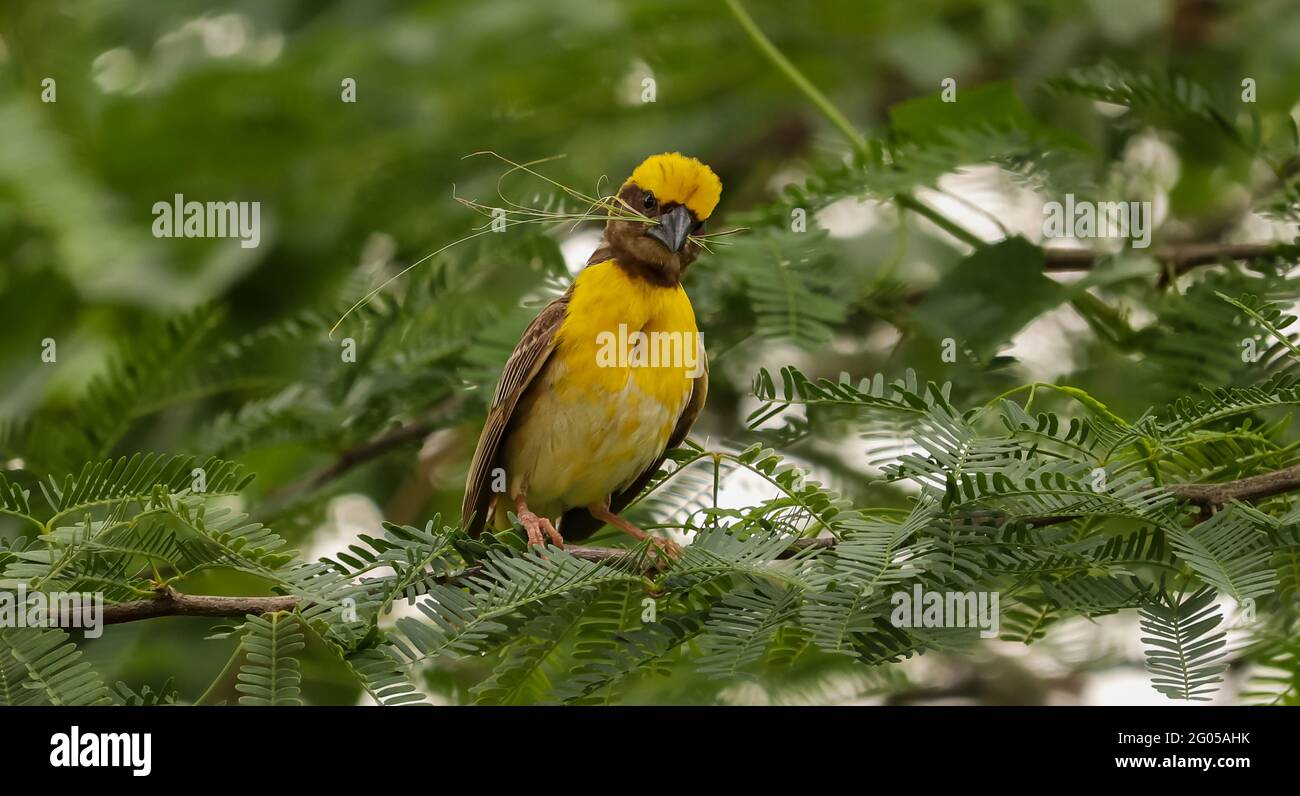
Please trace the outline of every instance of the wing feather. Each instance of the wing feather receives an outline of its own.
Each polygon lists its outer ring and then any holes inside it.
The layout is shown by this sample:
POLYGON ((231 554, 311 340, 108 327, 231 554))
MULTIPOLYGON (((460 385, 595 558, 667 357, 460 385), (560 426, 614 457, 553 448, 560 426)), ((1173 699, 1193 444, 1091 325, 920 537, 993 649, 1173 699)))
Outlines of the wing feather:
POLYGON ((558 331, 564 319, 573 289, 571 285, 569 290, 546 306, 527 327, 507 362, 501 376, 471 464, 466 484, 461 517, 462 526, 472 537, 480 534, 488 520, 487 513, 493 494, 490 488, 493 469, 498 466, 498 458, 513 412, 521 397, 542 369, 555 347, 558 331))

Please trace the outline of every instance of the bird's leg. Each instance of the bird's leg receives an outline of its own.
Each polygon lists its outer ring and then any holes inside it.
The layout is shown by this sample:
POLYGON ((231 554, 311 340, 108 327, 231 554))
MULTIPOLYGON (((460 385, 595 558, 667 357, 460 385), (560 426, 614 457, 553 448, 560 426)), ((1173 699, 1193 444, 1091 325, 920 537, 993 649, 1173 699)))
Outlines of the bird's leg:
POLYGON ((652 536, 629 521, 610 511, 607 500, 591 504, 586 508, 594 518, 611 525, 626 533, 639 541, 649 538, 656 547, 667 557, 675 560, 681 555, 681 547, 670 539, 652 536))
POLYGON ((544 546, 545 542, 543 534, 556 546, 563 547, 564 541, 549 518, 541 517, 530 510, 525 502, 525 498, 522 494, 515 497, 516 515, 525 529, 530 546, 544 546))

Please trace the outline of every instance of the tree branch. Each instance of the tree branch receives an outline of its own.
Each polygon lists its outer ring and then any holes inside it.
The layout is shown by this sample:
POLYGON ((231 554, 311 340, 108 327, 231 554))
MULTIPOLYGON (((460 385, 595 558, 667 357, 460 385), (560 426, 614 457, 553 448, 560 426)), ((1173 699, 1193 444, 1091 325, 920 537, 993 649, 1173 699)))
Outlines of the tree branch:
POLYGON ((395 449, 420 440, 436 429, 435 423, 429 420, 398 427, 364 443, 342 451, 334 462, 311 476, 305 481, 305 489, 314 490, 339 477, 361 464, 367 462, 395 449))
MULTIPOLYGON (((109 625, 170 616, 237 617, 293 610, 299 604, 299 598, 294 596, 248 597, 212 596, 183 594, 170 587, 153 598, 104 606, 102 620, 104 625, 109 625)), ((655 560, 636 551, 624 549, 575 545, 566 545, 564 551, 577 558, 605 565, 615 565, 637 561, 646 573, 656 570, 655 560)), ((787 557, 802 549, 830 547, 835 543, 834 538, 797 540, 781 557, 787 557)), ((482 570, 478 567, 471 567, 440 579, 444 583, 452 583, 482 570)))
POLYGON ((360 465, 380 457, 396 449, 421 440, 445 424, 447 417, 464 405, 464 395, 457 394, 444 399, 420 420, 390 430, 365 442, 341 451, 331 464, 293 484, 272 492, 270 496, 278 499, 303 492, 313 491, 338 478, 360 465))
MULTIPOLYGON (((293 596, 256 597, 230 597, 181 594, 170 587, 155 598, 105 606, 102 623, 109 625, 168 616, 231 617, 294 610, 300 599, 293 596)), ((1300 489, 1300 464, 1285 469, 1224 483, 1171 485, 1166 488, 1180 499, 1205 509, 1205 514, 1221 507, 1230 500, 1257 500, 1300 489)), ((641 552, 619 548, 566 545, 565 551, 577 558, 605 565, 616 565, 637 562, 647 574, 656 570, 657 561, 641 552)), ((810 548, 833 548, 838 540, 832 537, 795 540, 779 557, 788 558, 810 548)), ((1039 528, 1076 519, 1067 515, 1027 518, 1028 524, 1039 528)), ((443 578, 441 582, 452 583, 480 571, 477 566, 443 578)))
MULTIPOLYGON (((1195 243, 1158 247, 1149 253, 1153 258, 1170 266, 1177 275, 1197 266, 1216 263, 1225 260, 1243 260, 1296 255, 1295 245, 1276 242, 1263 243, 1195 243)), ((1045 271, 1056 272, 1089 270, 1100 259, 1108 255, 1100 254, 1087 250, 1044 248, 1045 271)))
POLYGON ((1166 488, 1182 499, 1205 508, 1219 508, 1232 499, 1246 501, 1260 499, 1300 489, 1300 464, 1285 469, 1224 483, 1171 485, 1166 488))
POLYGON ((169 587, 154 598, 104 606, 102 621, 106 625, 170 616, 230 617, 251 614, 257 615, 276 612, 293 610, 299 601, 297 597, 289 596, 261 597, 231 597, 182 594, 169 587))

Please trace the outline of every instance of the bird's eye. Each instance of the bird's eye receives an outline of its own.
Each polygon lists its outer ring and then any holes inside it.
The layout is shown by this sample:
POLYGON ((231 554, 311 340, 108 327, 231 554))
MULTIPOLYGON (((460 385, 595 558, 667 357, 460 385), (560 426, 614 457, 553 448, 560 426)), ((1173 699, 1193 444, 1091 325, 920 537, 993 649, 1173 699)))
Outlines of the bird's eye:
POLYGON ((657 205, 657 200, 653 193, 647 192, 643 198, 643 207, 647 210, 653 210, 657 205))

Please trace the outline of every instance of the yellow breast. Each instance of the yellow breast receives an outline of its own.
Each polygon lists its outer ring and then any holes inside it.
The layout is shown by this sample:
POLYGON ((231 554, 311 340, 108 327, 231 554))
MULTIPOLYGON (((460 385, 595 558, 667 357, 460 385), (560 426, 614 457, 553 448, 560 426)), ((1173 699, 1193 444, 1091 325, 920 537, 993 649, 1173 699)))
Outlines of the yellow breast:
POLYGON ((506 465, 513 494, 527 493, 530 508, 546 517, 571 508, 590 504, 626 487, 661 455, 690 395, 694 379, 702 370, 702 350, 691 303, 681 286, 666 288, 631 278, 611 261, 586 268, 577 278, 555 350, 516 415, 515 426, 506 443, 506 465))
POLYGON ((698 329, 690 300, 682 286, 662 287, 631 276, 611 261, 588 267, 578 276, 565 320, 559 332, 559 342, 553 355, 563 362, 569 375, 563 388, 574 393, 622 391, 630 377, 644 393, 671 407, 679 402, 684 388, 687 392, 699 366, 698 329))

